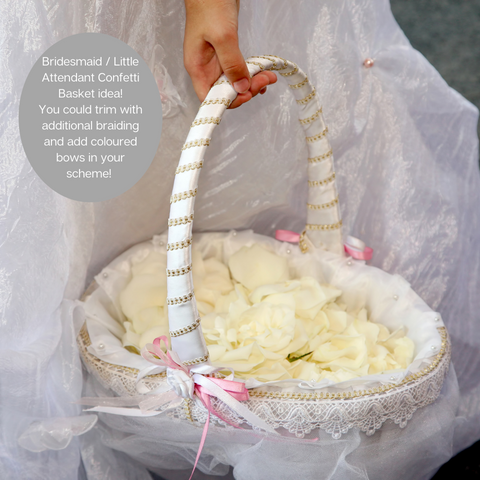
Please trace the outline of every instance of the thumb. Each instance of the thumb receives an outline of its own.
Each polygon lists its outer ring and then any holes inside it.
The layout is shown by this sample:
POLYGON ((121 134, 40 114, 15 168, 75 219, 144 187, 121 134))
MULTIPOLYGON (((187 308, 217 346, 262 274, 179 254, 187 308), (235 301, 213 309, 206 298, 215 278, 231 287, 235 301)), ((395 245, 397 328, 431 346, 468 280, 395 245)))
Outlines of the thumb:
POLYGON ((245 93, 250 89, 251 81, 249 72, 246 64, 238 45, 238 37, 233 35, 230 40, 226 41, 225 39, 217 45, 214 46, 220 65, 224 73, 233 86, 237 93, 245 93))

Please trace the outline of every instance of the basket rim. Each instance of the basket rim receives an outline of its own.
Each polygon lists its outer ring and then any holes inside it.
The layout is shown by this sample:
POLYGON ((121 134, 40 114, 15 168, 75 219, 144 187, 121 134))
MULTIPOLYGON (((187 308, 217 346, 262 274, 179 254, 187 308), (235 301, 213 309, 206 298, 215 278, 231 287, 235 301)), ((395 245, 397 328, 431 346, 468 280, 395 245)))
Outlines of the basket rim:
MULTIPOLYGON (((323 391, 307 393, 270 391, 269 390, 276 387, 267 385, 258 387, 249 388, 249 395, 253 397, 264 397, 280 399, 315 400, 349 399, 354 398, 368 397, 403 387, 407 384, 415 381, 437 370, 444 359, 445 355, 450 352, 450 340, 446 327, 436 327, 441 337, 441 347, 439 353, 429 358, 433 361, 419 372, 408 375, 399 383, 382 385, 371 389, 355 390, 350 387, 338 392, 327 392, 323 391)), ((77 337, 77 342, 83 362, 94 367, 97 371, 101 370, 114 371, 117 376, 125 372, 125 377, 137 376, 139 372, 137 368, 123 366, 110 363, 100 359, 88 351, 87 347, 91 345, 91 340, 89 335, 86 321, 85 321, 77 337)), ((94 280, 87 289, 81 298, 82 301, 98 287, 98 283, 94 280)), ((158 380, 166 378, 166 372, 162 372, 154 375, 147 375, 144 379, 151 380, 158 380)), ((342 388, 332 385, 324 388, 342 388)))

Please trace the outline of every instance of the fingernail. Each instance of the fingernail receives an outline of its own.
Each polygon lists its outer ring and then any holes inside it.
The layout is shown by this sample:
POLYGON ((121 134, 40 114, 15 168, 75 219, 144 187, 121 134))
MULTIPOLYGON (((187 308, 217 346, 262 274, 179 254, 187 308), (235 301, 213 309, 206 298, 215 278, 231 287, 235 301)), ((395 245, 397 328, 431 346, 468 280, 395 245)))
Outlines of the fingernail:
POLYGON ((267 90, 267 89, 268 88, 264 87, 260 90, 260 94, 264 94, 267 90))
POLYGON ((246 78, 242 78, 242 79, 237 81, 233 83, 234 88, 237 93, 245 93, 249 90, 250 86, 249 80, 246 78))

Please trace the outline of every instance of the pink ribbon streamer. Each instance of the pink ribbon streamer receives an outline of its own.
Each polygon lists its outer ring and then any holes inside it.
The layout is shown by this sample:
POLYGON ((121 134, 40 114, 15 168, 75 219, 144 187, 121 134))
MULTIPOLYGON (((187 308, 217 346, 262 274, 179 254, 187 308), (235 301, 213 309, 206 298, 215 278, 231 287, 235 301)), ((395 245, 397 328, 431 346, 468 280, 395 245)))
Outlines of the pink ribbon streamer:
MULTIPOLYGON (((143 357, 149 362, 185 372, 190 376, 189 369, 178 361, 172 358, 172 353, 169 349, 169 342, 167 336, 161 336, 154 340, 152 346, 153 352, 145 348, 141 352, 143 357), (165 354, 161 348, 161 340, 165 343, 167 349, 165 354)), ((217 395, 204 386, 197 383, 193 375, 192 380, 194 383, 194 392, 204 405, 208 412, 194 466, 189 480, 191 479, 196 468, 202 452, 205 443, 210 421, 210 414, 213 414, 234 427, 239 428, 239 426, 231 422, 212 408, 210 397, 217 397, 217 395)), ((237 401, 245 401, 249 399, 249 395, 244 383, 230 380, 208 377, 208 380, 218 386, 237 401)))

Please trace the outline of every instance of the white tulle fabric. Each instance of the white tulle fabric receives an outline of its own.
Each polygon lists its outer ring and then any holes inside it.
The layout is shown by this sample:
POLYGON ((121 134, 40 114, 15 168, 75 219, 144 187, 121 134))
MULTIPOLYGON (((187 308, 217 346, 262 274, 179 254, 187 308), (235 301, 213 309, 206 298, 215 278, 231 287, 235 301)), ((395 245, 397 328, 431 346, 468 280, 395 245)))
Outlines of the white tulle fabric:
MULTIPOLYGON (((7 0, 0 3, 0 94, 1 116, 0 143, 0 319, 0 413, 1 417, 0 478, 125 479, 148 480, 147 467, 169 479, 186 478, 200 440, 200 429, 165 418, 139 420, 105 415, 87 434, 73 438, 65 449, 33 453, 17 443, 33 422, 79 415, 81 409, 72 403, 81 396, 81 368, 75 341, 75 305, 70 300, 77 299, 96 273, 127 248, 165 230, 172 183, 180 149, 199 105, 182 64, 183 4, 177 0, 145 0, 141 2, 109 0, 7 0), (150 169, 137 185, 118 198, 98 204, 74 203, 54 193, 37 177, 26 160, 18 133, 18 101, 28 71, 43 51, 60 38, 83 31, 99 31, 121 38, 137 50, 157 73, 169 117, 164 120, 161 145, 150 169)), ((337 441, 320 432, 316 443, 282 444, 210 430, 197 478, 226 473, 232 464, 236 479, 286 479, 296 475, 306 479, 383 479, 387 470, 391 479, 426 479, 454 453, 480 438, 480 331, 478 327, 480 276, 480 182, 478 170, 477 110, 449 87, 421 55, 413 50, 395 22, 387 0, 364 0, 359 2, 243 0, 240 13, 240 42, 244 55, 275 53, 301 64, 317 88, 334 153, 344 232, 360 238, 376 250, 372 264, 406 279, 431 308, 440 312, 452 338, 453 365, 437 402, 416 412, 416 420, 403 429, 387 424, 371 438, 354 429, 337 441), (361 66, 368 56, 376 61, 371 69, 361 66)), ((209 151, 196 202, 195 229, 209 231, 251 228, 268 236, 278 228, 300 231, 305 225, 307 154, 291 95, 274 85, 264 96, 235 111, 228 111, 209 151)), ((108 394, 90 378, 85 394, 108 394)))

